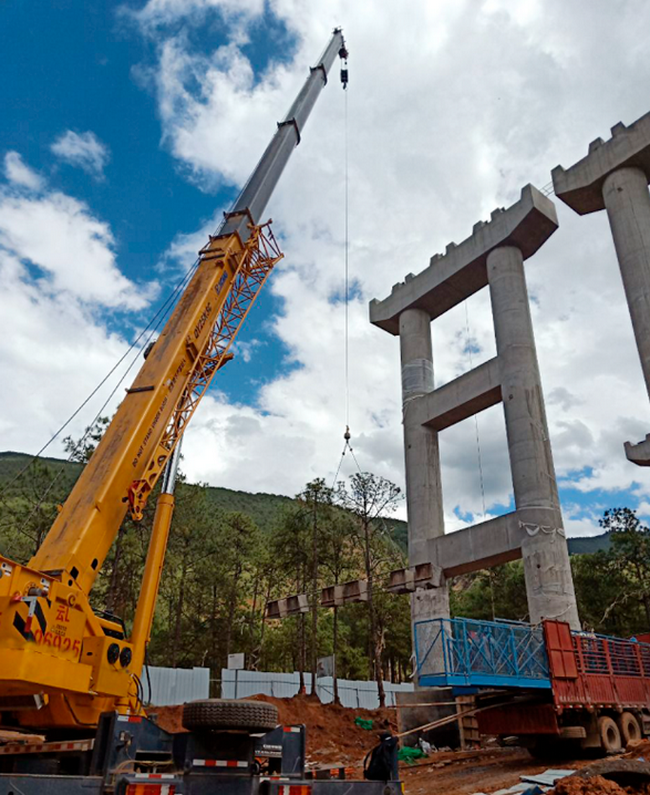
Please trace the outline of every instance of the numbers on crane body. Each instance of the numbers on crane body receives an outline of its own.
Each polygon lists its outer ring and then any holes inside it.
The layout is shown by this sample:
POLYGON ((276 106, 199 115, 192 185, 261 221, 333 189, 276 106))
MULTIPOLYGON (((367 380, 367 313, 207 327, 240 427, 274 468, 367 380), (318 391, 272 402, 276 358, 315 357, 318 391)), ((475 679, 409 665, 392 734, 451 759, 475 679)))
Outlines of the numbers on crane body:
POLYGON ((80 639, 72 639, 63 634, 59 634, 55 631, 46 630, 44 633, 40 628, 33 631, 34 640, 36 644, 62 651, 64 653, 71 653, 78 657, 81 647, 81 643, 80 639))

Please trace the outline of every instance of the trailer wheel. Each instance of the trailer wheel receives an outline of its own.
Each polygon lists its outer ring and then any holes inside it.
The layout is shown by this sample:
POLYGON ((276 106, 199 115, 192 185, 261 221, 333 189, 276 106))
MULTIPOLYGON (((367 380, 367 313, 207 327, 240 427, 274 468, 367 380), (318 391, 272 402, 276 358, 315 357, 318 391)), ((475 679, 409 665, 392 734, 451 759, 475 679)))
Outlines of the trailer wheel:
POLYGON ((182 723, 184 728, 191 730, 203 729, 222 730, 244 730, 252 733, 265 732, 275 728, 278 723, 278 710, 274 705, 263 702, 212 699, 200 701, 190 702, 184 705, 182 723))
POLYGON ((624 745, 627 745, 629 742, 642 739, 642 733, 640 725, 636 717, 633 713, 627 711, 618 716, 617 723, 622 739, 624 745))
POLYGON ((622 749, 621 734, 615 721, 611 718, 607 716, 601 716, 598 720, 598 730, 602 749, 608 754, 619 753, 622 749))

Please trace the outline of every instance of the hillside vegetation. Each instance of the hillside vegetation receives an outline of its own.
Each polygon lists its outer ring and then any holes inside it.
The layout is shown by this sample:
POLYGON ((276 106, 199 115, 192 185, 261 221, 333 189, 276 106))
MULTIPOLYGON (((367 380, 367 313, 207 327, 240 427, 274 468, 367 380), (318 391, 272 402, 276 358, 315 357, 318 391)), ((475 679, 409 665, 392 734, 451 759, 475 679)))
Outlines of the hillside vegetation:
MULTIPOLYGON (((149 652, 150 663, 177 666, 207 665, 218 672, 231 652, 245 652, 248 667, 271 671, 296 670, 314 673, 318 659, 336 652, 339 677, 405 680, 411 675, 411 645, 408 597, 391 595, 384 591, 390 570, 405 565, 406 525, 390 516, 402 497, 396 487, 383 479, 364 472, 346 486, 331 490, 321 478, 310 482, 296 498, 266 494, 255 494, 180 482, 149 652), (369 603, 348 604, 333 611, 317 607, 321 587, 358 578, 369 580, 373 594, 369 603), (279 621, 264 621, 267 601, 296 593, 308 594, 311 612, 279 621)), ((573 572, 581 617, 587 629, 626 636, 650 628, 650 532, 628 508, 606 512, 600 523, 604 533, 590 538, 570 539, 573 572)), ((47 457, 32 463, 27 455, 11 452, 0 453, 0 553, 19 562, 27 562, 44 537, 93 448, 71 463, 47 457)), ((124 618, 129 627, 136 607, 155 506, 155 493, 140 524, 125 519, 91 593, 94 606, 124 618)), ((458 578, 450 584, 453 614, 482 619, 528 620, 522 562, 517 562, 458 578)))

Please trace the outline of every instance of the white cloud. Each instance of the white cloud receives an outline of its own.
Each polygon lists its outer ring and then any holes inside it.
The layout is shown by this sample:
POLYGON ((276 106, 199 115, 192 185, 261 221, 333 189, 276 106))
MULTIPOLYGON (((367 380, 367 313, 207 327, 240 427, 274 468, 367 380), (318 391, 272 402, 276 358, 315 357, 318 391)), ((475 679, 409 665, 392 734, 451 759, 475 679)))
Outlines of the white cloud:
POLYGON ((41 176, 25 164, 20 154, 14 151, 10 151, 5 154, 4 165, 6 178, 15 185, 24 187, 34 191, 39 191, 44 187, 44 182, 41 176))
MULTIPOLYGON (((165 144, 201 185, 243 183, 336 22, 344 20, 350 52, 349 124, 352 273, 364 297, 351 303, 351 426, 359 464, 403 483, 398 347, 394 339, 367 324, 367 299, 386 296, 394 282, 427 266, 429 257, 452 240, 459 242, 495 207, 512 204, 527 181, 544 187, 558 161, 567 166, 585 154, 588 143, 620 119, 631 122, 648 110, 644 90, 650 69, 639 56, 634 31, 650 21, 650 9, 632 0, 615 9, 586 2, 509 3, 407 2, 396 26, 393 11, 369 2, 314 7, 303 0, 274 0, 272 10, 298 39, 292 63, 270 62, 263 74, 255 74, 238 42, 240 31, 210 54, 197 54, 176 30, 158 34, 157 91, 165 144)), ((269 287, 283 302, 283 312, 272 320, 273 329, 300 367, 262 386, 258 408, 228 404, 219 393, 208 398, 188 431, 185 467, 191 477, 237 488, 294 493, 313 474, 333 476, 340 457, 343 425, 342 307, 329 302, 342 285, 343 106, 336 66, 267 212, 277 219, 286 255, 269 287)), ((625 461, 622 442, 650 431, 650 415, 605 216, 579 218, 558 202, 561 229, 527 266, 539 355, 558 476, 587 495, 600 488, 617 495, 637 483, 637 497, 650 496, 648 476, 625 461)), ((474 420, 441 434, 445 507, 450 530, 462 524, 454 513, 483 515, 474 420)), ((486 509, 508 503, 511 485, 501 407, 478 417, 486 509)), ((469 369, 465 307, 460 307, 432 325, 437 385, 469 369)), ((486 290, 468 301, 469 334, 481 345, 473 366, 494 355, 494 336, 486 290)), ((576 533, 599 531, 586 514, 567 510, 567 526, 576 533)), ((149 3, 144 14, 158 12, 160 3, 149 3)))
POLYGON ((59 136, 51 146, 52 152, 64 161, 73 166, 79 167, 96 178, 102 178, 104 169, 110 157, 108 147, 98 139, 96 135, 90 131, 79 134, 71 130, 69 130, 59 136))
MULTIPOLYGON (((15 180, 9 185, 0 185, 0 367, 12 386, 3 390, 3 409, 0 421, 3 448, 35 452, 94 388, 127 349, 127 341, 119 334, 109 329, 106 311, 142 310, 155 292, 155 285, 137 285, 122 275, 117 265, 113 237, 108 225, 94 217, 88 206, 74 198, 55 191, 26 195, 15 180)), ((89 411, 97 411, 116 382, 112 380, 90 405, 89 411)), ((90 417, 77 418, 66 431, 77 437, 90 417)), ((118 395, 105 411, 110 414, 116 407, 118 395)), ((56 454, 60 449, 60 441, 47 452, 56 454)))
POLYGON ((0 247, 21 260, 32 264, 44 274, 43 287, 56 292, 64 292, 83 301, 96 303, 103 306, 127 309, 138 309, 146 306, 151 297, 151 288, 141 289, 121 274, 115 263, 114 240, 108 225, 92 216, 87 206, 78 200, 56 191, 37 198, 29 198, 6 189, 0 189, 0 247))
MULTIPOLYGON (((240 187, 259 157, 336 23, 343 21, 350 50, 349 124, 351 272, 357 288, 350 309, 350 427, 358 464, 403 484, 398 341, 367 323, 367 300, 385 297, 405 273, 424 270, 432 254, 468 236, 475 222, 516 200, 524 183, 545 186, 556 163, 569 166, 586 153, 588 143, 619 120, 630 123, 647 111, 649 68, 637 30, 650 26, 650 5, 631 0, 614 5, 580 0, 525 1, 406 0, 398 7, 359 0, 355 3, 272 0, 265 12, 274 14, 296 41, 290 62, 285 52, 274 53, 261 73, 249 60, 249 33, 262 22, 262 0, 234 4, 234 0, 152 0, 132 15, 156 46, 156 62, 147 70, 155 85, 164 144, 194 182, 210 190, 221 183, 240 187), (193 47, 190 27, 217 20, 225 37, 214 50, 193 47)), ((262 386, 256 407, 229 401, 216 389, 206 398, 187 432, 184 467, 191 478, 239 489, 295 493, 313 476, 333 477, 341 457, 345 422, 342 306, 333 299, 341 292, 343 268, 343 98, 336 65, 265 216, 273 216, 286 253, 269 285, 283 310, 267 324, 284 345, 293 368, 262 386)), ((650 428, 650 414, 605 214, 579 218, 557 201, 561 228, 526 266, 557 474, 595 504, 601 490, 617 496, 632 488, 639 501, 650 503, 650 473, 627 464, 621 444, 641 438, 650 428)), ((27 236, 43 218, 76 217, 79 237, 109 269, 114 257, 111 233, 84 209, 49 194, 40 206, 22 207, 16 193, 6 205, 23 220, 1 234, 26 261, 37 254, 52 284, 67 290, 75 286, 60 245, 58 258, 27 236)), ((466 330, 480 345, 473 366, 494 355, 494 336, 486 290, 432 325, 438 386, 470 368, 466 330)), ((483 515, 475 424, 470 420, 440 435, 448 529, 463 525, 459 517, 483 515)), ((478 417, 486 514, 509 502, 511 487, 502 410, 497 406, 478 417)), ((207 228, 177 237, 168 257, 194 259, 207 228)), ((567 505, 566 524, 571 532, 597 532, 596 513, 567 505)), ((108 296, 119 305, 135 300, 132 288, 117 281, 108 296)), ((251 354, 252 377, 261 348, 253 349, 245 328, 239 350, 251 354)), ((81 280, 79 289, 99 301, 98 292, 81 280)), ((356 467, 348 454, 341 471, 349 475, 356 467)), ((228 387, 228 367, 217 378, 228 387)))

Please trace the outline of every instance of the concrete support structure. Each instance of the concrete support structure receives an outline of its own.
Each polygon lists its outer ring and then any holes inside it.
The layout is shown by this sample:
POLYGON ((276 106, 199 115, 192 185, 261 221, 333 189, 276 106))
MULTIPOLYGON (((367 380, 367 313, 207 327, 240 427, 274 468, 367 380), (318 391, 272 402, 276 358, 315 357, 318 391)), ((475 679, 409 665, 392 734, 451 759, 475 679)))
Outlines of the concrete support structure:
MULTIPOLYGON (((567 620, 576 629, 579 624, 542 394, 523 265, 523 260, 531 256, 558 227, 553 203, 530 185, 524 188, 519 201, 506 210, 494 210, 490 223, 476 223, 472 236, 458 245, 450 244, 445 254, 433 256, 429 268, 395 286, 388 299, 370 302, 370 322, 401 338, 404 426, 410 566, 429 561, 443 579, 523 557, 530 617, 535 622, 545 617, 567 620), (514 513, 444 536, 438 432, 499 402, 503 401, 516 507, 514 513), (489 284, 498 356, 440 388, 434 389, 429 322, 489 284)), ((419 601, 412 611, 413 620, 447 616, 446 587, 416 592, 419 601)))
MULTIPOLYGON (((552 173, 556 195, 581 215, 606 209, 611 229, 647 390, 650 397, 650 195, 647 188, 650 177, 650 112, 629 127, 619 123, 612 128, 612 137, 606 144, 599 138, 592 142, 587 156, 567 170, 558 165, 552 173)), ((638 444, 625 443, 626 454, 629 460, 641 466, 650 466, 650 434, 638 444)))
MULTIPOLYGON (((428 562, 428 540, 444 535, 444 522, 438 433, 417 421, 415 406, 421 398, 432 391, 434 387, 430 317, 427 311, 422 309, 407 309, 399 317, 402 388, 404 448, 406 471, 412 473, 406 484, 407 509, 409 520, 408 553, 411 565, 428 562)), ((439 588, 417 591, 411 595, 411 614, 413 624, 432 615, 449 617, 449 600, 448 589, 443 579, 439 588)))
POLYGON ((521 545, 530 618, 533 623, 550 616, 566 620, 578 629, 579 623, 566 540, 557 530, 563 526, 534 339, 522 254, 518 247, 497 247, 486 258, 495 333, 515 504, 517 512, 532 509, 543 517, 540 527, 547 530, 523 537, 521 545))

